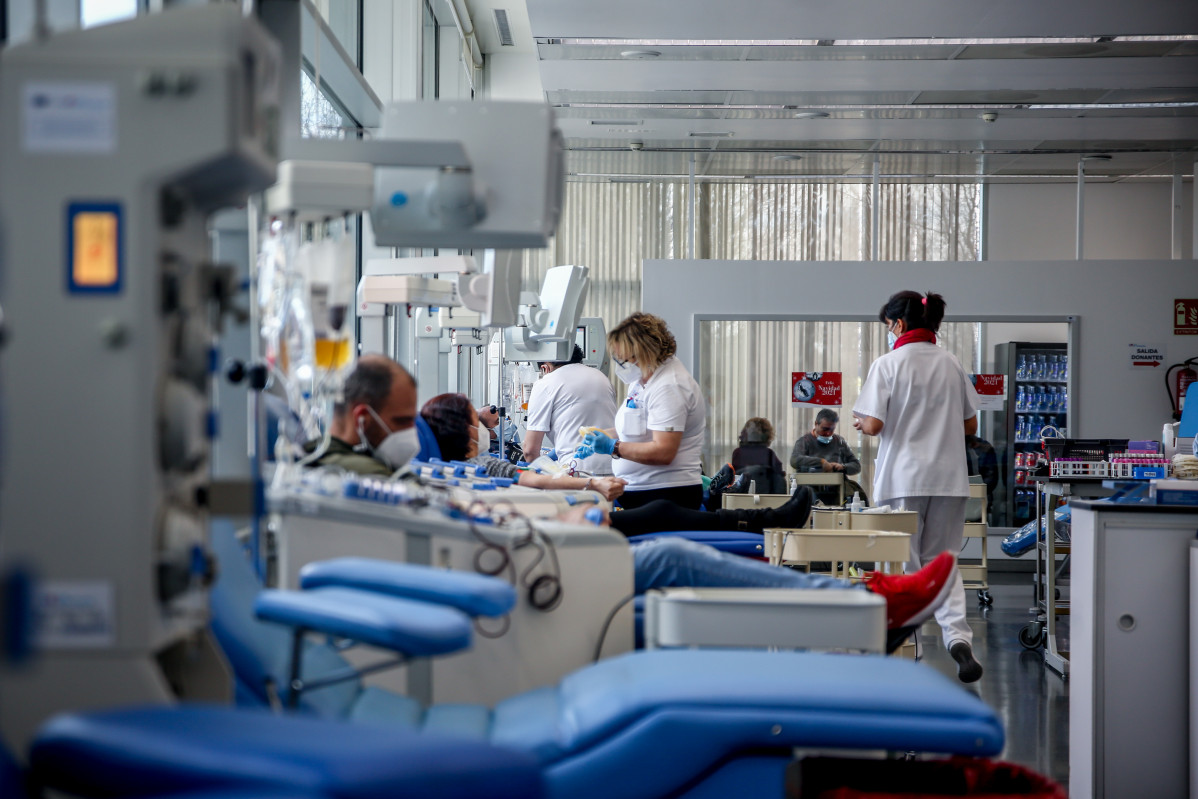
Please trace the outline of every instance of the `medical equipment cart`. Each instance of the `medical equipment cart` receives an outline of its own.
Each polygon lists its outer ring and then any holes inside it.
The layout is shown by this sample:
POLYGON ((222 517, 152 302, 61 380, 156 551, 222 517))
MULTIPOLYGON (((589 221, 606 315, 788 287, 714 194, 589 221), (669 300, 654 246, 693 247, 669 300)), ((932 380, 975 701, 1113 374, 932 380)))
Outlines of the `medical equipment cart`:
POLYGON ((966 590, 976 590, 978 602, 984 606, 993 605, 993 598, 990 593, 988 579, 987 525, 986 486, 982 484, 970 483, 970 497, 981 501, 981 522, 966 522, 964 526, 964 539, 980 539, 980 559, 958 560, 958 567, 966 590))

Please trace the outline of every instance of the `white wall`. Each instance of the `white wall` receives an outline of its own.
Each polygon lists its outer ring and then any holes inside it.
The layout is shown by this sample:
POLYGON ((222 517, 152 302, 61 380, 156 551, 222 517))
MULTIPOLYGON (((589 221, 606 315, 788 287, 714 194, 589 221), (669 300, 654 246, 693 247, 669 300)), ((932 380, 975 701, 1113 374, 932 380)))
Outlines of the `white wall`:
POLYGON ((489 99, 496 100, 527 101, 543 102, 545 97, 540 78, 538 63, 535 54, 503 53, 489 53, 486 57, 487 94, 489 99))
MULTIPOLYGON (((988 258, 993 261, 1074 259, 1076 252, 1077 184, 1041 184, 992 184, 988 190, 988 258)), ((1083 252, 1085 259, 1170 259, 1172 251, 1172 184, 1168 181, 1150 183, 1086 184, 1084 197, 1083 252)), ((1183 183, 1182 212, 1183 255, 1193 255, 1193 181, 1183 183)))
POLYGON ((836 262, 646 260, 644 266, 642 308, 663 317, 678 340, 678 356, 694 371, 697 315, 716 315, 723 318, 875 319, 878 306, 891 294, 901 289, 935 290, 946 296, 950 321, 1054 321, 1073 317, 1072 385, 1070 397, 1075 437, 1118 437, 1156 439, 1171 412, 1159 369, 1131 370, 1128 347, 1132 343, 1164 345, 1167 364, 1198 355, 1198 339, 1172 335, 1172 305, 1174 298, 1198 296, 1198 261, 886 262, 836 262))

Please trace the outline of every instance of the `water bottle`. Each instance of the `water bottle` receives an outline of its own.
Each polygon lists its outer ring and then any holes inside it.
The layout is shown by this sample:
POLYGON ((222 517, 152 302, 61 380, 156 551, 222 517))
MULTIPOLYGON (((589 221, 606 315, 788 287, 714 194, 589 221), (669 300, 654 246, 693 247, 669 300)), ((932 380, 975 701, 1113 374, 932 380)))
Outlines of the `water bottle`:
POLYGON ((757 491, 756 480, 754 479, 750 481, 748 493, 752 495, 756 495, 757 491))
POLYGON ((1038 379, 1044 379, 1048 378, 1047 359, 1046 354, 1040 354, 1036 356, 1037 364, 1035 377, 1038 379))
POLYGON ((1060 364, 1058 355, 1053 354, 1049 356, 1049 365, 1050 379, 1056 381, 1060 379, 1060 364))
POLYGON ((862 511, 863 507, 863 503, 859 491, 855 491, 850 507, 850 511, 854 513, 858 513, 862 511))
POLYGON ((1026 410, 1026 392, 1024 387, 1021 385, 1017 388, 1016 403, 1016 411, 1022 411, 1026 410))
POLYGON ((1068 356, 1064 354, 1060 356, 1060 364, 1059 379, 1065 382, 1068 378, 1068 356))
POLYGON ((789 482, 789 492, 792 496, 796 491, 798 486, 798 482, 796 477, 792 475, 789 482))
POLYGON ((1027 378, 1027 360, 1026 355, 1019 355, 1017 360, 1016 377, 1017 380, 1021 380, 1027 378))

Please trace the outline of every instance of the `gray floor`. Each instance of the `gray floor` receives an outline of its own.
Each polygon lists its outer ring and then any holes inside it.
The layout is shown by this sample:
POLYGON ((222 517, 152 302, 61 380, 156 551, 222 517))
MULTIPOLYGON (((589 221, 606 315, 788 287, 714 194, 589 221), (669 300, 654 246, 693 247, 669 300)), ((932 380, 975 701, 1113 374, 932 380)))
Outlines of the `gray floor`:
MULTIPOLYGON (((1068 788, 1068 682, 1043 664, 1042 650, 1026 651, 1018 641, 1018 632, 1032 617, 1032 575, 1028 573, 992 573, 990 577, 992 605, 986 609, 976 601, 976 592, 968 591, 967 618, 974 632, 974 653, 986 671, 981 680, 968 687, 1000 714, 1006 731, 1006 746, 999 758, 1026 766, 1068 788)), ((938 626, 932 620, 919 632, 923 661, 955 679, 956 666, 943 647, 938 626)), ((1068 650, 1068 618, 1063 616, 1058 636, 1058 650, 1068 650)))

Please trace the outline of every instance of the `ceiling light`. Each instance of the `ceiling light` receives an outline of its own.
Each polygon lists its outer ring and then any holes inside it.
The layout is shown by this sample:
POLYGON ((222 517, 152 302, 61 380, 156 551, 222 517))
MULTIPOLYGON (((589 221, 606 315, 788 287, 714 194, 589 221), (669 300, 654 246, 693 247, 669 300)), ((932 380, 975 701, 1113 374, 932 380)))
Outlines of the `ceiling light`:
POLYGON ((661 52, 656 50, 644 49, 629 49, 620 52, 621 57, 628 59, 640 60, 653 59, 661 56, 661 52))
POLYGON ((809 119, 826 118, 830 116, 828 112, 808 109, 792 110, 792 116, 797 119, 809 119))
POLYGON ((617 119, 594 119, 589 121, 589 124, 593 126, 635 126, 643 124, 641 120, 617 119))
POLYGON ((728 138, 733 137, 734 133, 729 131, 715 131, 711 132, 689 132, 687 136, 695 138, 728 138))
POLYGON ((1107 161, 1112 161, 1112 155, 1108 154, 1088 154, 1082 156, 1082 160, 1107 161))
POLYGON ((802 156, 797 154, 777 154, 772 157, 772 160, 782 162, 790 161, 791 162, 802 160, 802 156))
MULTIPOLYGON (((594 46, 665 47, 709 47, 718 46, 741 47, 800 47, 857 46, 884 47, 907 46, 1022 45, 1108 43, 1113 39, 1108 36, 1039 37, 1033 36, 1012 37, 958 38, 924 38, 828 39, 689 39, 570 37, 537 38, 539 44, 594 46)), ((1198 40, 1197 34, 1114 36, 1114 42, 1186 42, 1198 40)))

